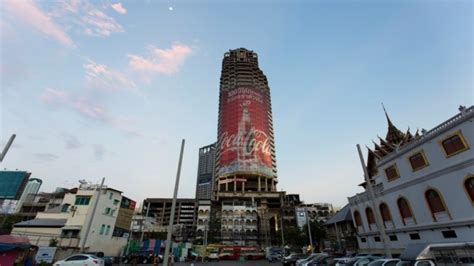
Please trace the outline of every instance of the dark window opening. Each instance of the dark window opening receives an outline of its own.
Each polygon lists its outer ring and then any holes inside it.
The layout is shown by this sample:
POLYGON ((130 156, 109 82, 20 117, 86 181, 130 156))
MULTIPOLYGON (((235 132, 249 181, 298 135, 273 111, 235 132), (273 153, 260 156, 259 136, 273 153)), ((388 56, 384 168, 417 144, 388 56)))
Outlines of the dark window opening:
POLYGON ((414 171, 422 168, 428 165, 421 151, 409 157, 409 161, 411 165, 411 166, 414 171))
POLYGON ((421 239, 420 235, 417 233, 412 233, 410 234, 409 235, 411 240, 417 240, 421 239))
POLYGON ((366 242, 366 238, 361 237, 361 239, 360 237, 361 242, 365 243, 366 242))
POLYGON ((374 238, 375 242, 380 242, 381 240, 379 236, 375 236, 374 238))
POLYGON ((396 179, 400 177, 398 171, 395 164, 385 169, 385 173, 387 177, 388 181, 391 181, 396 179))
POLYGON ((456 232, 453 230, 448 230, 446 231, 442 231, 443 237, 446 238, 457 238, 456 232))
POLYGON ((366 208, 366 215, 369 225, 371 224, 375 224, 375 217, 373 212, 371 208, 366 208))
POLYGON ((468 148, 465 144, 460 133, 452 136, 442 141, 441 143, 445 152, 447 156, 450 156, 465 150, 468 148))
POLYGON ((398 241, 398 237, 395 235, 390 235, 389 237, 390 241, 398 241))
POLYGON ((474 202, 474 177, 471 177, 467 179, 464 184, 466 190, 469 196, 471 201, 474 202))
POLYGON ((427 200, 429 206, 432 213, 437 213, 446 211, 446 210, 443 203, 441 198, 438 192, 432 189, 429 190, 425 192, 425 196, 427 200))

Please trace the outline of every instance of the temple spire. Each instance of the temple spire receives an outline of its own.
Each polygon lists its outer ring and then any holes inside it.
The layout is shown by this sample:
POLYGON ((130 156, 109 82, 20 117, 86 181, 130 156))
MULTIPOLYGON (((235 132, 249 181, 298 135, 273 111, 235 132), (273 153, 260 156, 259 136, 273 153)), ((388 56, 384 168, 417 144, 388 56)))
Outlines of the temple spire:
POLYGON ((382 102, 382 106, 386 117, 387 118, 388 128, 387 134, 385 140, 389 143, 393 145, 396 145, 403 141, 403 140, 405 136, 392 122, 389 117, 387 112, 382 102))
POLYGON ((387 121, 389 128, 392 127, 394 127, 393 123, 391 121, 387 112, 383 103, 381 103, 382 105, 382 107, 384 111, 387 121))

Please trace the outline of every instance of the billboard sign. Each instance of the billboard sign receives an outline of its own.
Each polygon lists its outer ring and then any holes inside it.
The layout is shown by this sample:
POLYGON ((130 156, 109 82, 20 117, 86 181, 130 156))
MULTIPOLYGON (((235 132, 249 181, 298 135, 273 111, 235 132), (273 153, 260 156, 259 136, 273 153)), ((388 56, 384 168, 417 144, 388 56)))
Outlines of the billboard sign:
POLYGON ((0 199, 7 199, 18 200, 23 192, 28 181, 28 177, 32 174, 25 171, 0 171, 0 199))
POLYGON ((41 263, 52 263, 57 248, 55 247, 47 247, 39 246, 36 255, 36 262, 41 263))
POLYGON ((221 176, 236 173, 245 173, 260 174, 273 177, 271 153, 271 141, 269 133, 269 106, 268 99, 264 92, 253 87, 237 87, 232 90, 221 92, 220 107, 219 152, 220 152, 219 167, 217 174, 221 176))

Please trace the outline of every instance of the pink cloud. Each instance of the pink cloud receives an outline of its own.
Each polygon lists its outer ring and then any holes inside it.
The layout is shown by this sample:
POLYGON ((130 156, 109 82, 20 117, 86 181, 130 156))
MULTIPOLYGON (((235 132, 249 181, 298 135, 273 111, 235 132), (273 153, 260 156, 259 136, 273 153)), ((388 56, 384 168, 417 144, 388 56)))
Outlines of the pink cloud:
POLYGON ((43 102, 52 104, 56 104, 58 103, 63 104, 69 101, 69 97, 66 92, 60 90, 50 89, 52 88, 47 88, 40 97, 40 98, 43 102))
POLYGON ((147 58, 142 56, 132 54, 128 55, 129 61, 129 66, 133 69, 137 71, 151 72, 155 72, 169 75, 177 73, 186 60, 192 52, 192 50, 189 46, 180 44, 173 44, 171 48, 167 49, 163 49, 152 46, 149 46, 148 49, 149 54, 147 58))
POLYGON ((120 90, 124 89, 129 90, 136 90, 136 84, 131 80, 124 74, 118 71, 110 69, 105 65, 99 64, 91 60, 87 60, 89 61, 85 64, 83 66, 86 73, 85 76, 87 84, 91 87, 102 89, 111 90, 120 90))
POLYGON ((122 26, 116 22, 113 18, 108 16, 104 13, 98 9, 90 7, 84 11, 86 11, 81 18, 82 26, 85 27, 84 31, 86 35, 94 36, 98 36, 102 37, 109 36, 113 33, 123 32, 122 26))
POLYGON ((65 91, 47 88, 40 97, 40 100, 44 103, 57 108, 67 109, 76 113, 84 117, 113 127, 132 136, 142 136, 139 132, 131 126, 134 122, 131 119, 119 116, 115 117, 108 112, 105 107, 93 103, 85 97, 74 97, 70 95, 65 91))
POLYGON ((63 45, 68 46, 73 46, 73 42, 66 32, 61 29, 61 27, 55 24, 51 17, 44 13, 33 1, 29 0, 5 0, 3 3, 7 12, 12 14, 18 19, 28 24, 35 29, 45 35, 57 41, 63 45))
POLYGON ((111 5, 112 9, 113 9, 117 12, 121 14, 126 14, 127 12, 127 10, 123 7, 121 3, 116 3, 111 5))
POLYGON ((103 12, 108 6, 98 7, 85 0, 72 0, 70 1, 61 1, 55 2, 56 4, 53 8, 51 14, 66 24, 71 26, 75 26, 80 31, 89 36, 107 37, 111 35, 111 34, 123 32, 122 26, 118 23, 114 19, 103 12))

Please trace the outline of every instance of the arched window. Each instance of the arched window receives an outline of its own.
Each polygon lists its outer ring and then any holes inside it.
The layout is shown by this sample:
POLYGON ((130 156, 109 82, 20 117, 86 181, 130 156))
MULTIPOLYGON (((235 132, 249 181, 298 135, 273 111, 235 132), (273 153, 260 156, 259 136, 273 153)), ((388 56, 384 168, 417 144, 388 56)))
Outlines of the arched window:
POLYGON ((388 207, 385 203, 381 203, 380 206, 379 205, 381 215, 384 222, 392 220, 390 212, 388 207))
POLYGON ((354 214, 354 218, 356 226, 357 227, 362 226, 362 222, 360 214, 358 211, 355 211, 354 214))
POLYGON ((440 195, 437 191, 433 189, 430 189, 425 192, 425 198, 428 204, 433 217, 436 221, 439 220, 440 216, 445 216, 446 213, 447 215, 447 211, 440 195))
POLYGON ((375 217, 373 212, 371 208, 369 207, 366 208, 366 214, 367 220, 370 226, 370 224, 375 224, 375 217))
POLYGON ((465 180, 464 185, 465 189, 467 192, 469 196, 471 201, 474 202, 474 177, 469 177, 469 178, 465 180))
POLYGON ((397 203, 402 219, 409 218, 413 218, 413 215, 409 206, 408 203, 405 198, 399 198, 397 202, 397 203))

